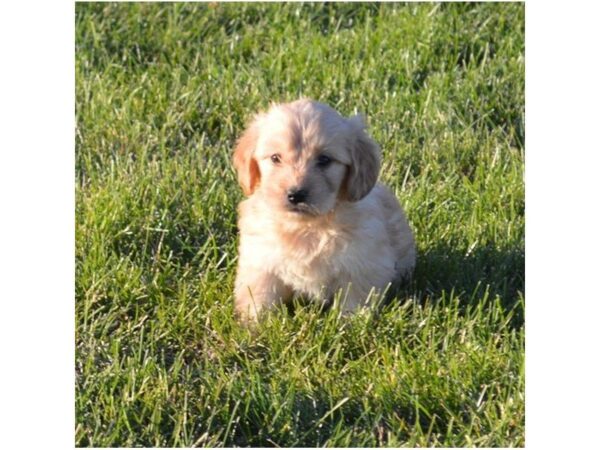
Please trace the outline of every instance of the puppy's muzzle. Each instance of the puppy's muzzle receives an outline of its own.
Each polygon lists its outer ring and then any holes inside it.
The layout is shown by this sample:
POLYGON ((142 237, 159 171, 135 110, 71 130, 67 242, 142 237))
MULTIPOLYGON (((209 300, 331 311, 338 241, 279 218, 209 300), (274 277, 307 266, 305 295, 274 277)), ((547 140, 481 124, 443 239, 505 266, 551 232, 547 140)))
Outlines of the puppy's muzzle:
POLYGON ((288 190, 287 194, 287 198, 290 203, 294 205, 305 202, 308 196, 308 190, 304 189, 293 188, 288 190))

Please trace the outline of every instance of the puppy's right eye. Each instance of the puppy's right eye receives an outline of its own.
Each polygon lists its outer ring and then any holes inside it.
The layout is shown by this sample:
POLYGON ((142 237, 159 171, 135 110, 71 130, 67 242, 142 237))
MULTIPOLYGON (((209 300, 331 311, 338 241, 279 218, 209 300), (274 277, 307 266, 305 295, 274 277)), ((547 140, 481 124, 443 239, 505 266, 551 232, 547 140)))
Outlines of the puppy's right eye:
POLYGON ((322 168, 324 168, 328 166, 332 161, 330 157, 326 155, 322 154, 317 159, 317 165, 322 168))
POLYGON ((279 164, 281 162, 281 158, 279 154, 272 154, 270 158, 273 163, 275 164, 279 164))

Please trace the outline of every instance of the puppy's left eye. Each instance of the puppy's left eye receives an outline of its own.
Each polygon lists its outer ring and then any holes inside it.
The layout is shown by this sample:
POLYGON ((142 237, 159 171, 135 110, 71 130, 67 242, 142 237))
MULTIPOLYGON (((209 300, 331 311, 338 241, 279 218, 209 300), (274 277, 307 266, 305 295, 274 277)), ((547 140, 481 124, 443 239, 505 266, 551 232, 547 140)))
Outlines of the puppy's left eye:
POLYGON ((326 155, 320 155, 317 159, 317 166, 322 167, 326 167, 332 162, 331 158, 326 155))

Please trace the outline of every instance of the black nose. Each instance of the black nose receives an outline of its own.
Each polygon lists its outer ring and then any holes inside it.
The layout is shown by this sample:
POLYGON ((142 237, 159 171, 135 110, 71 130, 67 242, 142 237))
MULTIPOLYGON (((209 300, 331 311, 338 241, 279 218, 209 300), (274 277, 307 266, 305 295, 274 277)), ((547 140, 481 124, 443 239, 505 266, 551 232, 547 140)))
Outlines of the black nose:
POLYGON ((289 191, 288 189, 287 197, 290 203, 295 204, 301 203, 305 201, 308 195, 308 191, 304 189, 290 189, 289 191))

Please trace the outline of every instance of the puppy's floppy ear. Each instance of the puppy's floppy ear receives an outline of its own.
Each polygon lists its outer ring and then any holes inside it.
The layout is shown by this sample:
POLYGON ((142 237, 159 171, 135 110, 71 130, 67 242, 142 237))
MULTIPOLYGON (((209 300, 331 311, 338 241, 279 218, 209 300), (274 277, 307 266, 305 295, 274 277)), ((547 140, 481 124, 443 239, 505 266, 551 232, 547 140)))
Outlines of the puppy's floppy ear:
POLYGON ((362 116, 357 115, 347 119, 351 129, 351 136, 348 145, 351 161, 346 179, 345 190, 345 198, 350 201, 358 201, 367 195, 373 188, 377 180, 380 169, 381 160, 380 149, 379 145, 365 132, 365 125, 362 116))
POLYGON ((260 180, 260 174, 258 164, 254 157, 254 153, 258 138, 259 131, 256 122, 252 122, 244 132, 237 142, 233 155, 233 165, 237 173, 239 182, 245 195, 249 196, 253 193, 260 180))

